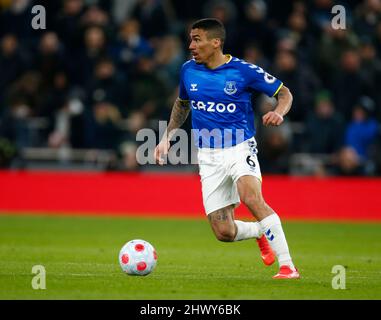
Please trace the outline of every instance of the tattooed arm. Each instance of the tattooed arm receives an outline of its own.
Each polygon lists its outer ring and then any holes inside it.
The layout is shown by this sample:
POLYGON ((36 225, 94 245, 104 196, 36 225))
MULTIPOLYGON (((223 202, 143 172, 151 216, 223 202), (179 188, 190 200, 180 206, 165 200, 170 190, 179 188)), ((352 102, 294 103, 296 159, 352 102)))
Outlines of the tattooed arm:
POLYGON ((167 140, 170 140, 174 134, 176 130, 175 129, 179 128, 184 123, 188 116, 190 111, 190 105, 189 101, 183 100, 179 100, 181 99, 177 98, 173 106, 168 127, 162 139, 162 140, 166 137, 167 140))
POLYGON ((190 111, 190 105, 189 101, 182 100, 179 98, 177 98, 173 106, 168 126, 160 142, 156 148, 155 147, 154 155, 157 163, 161 165, 165 164, 163 158, 162 160, 162 155, 167 155, 170 147, 170 140, 178 128, 184 123, 188 116, 190 111))
POLYGON ((290 110, 293 98, 291 93, 289 89, 285 86, 283 85, 280 89, 277 95, 277 98, 278 102, 274 111, 271 111, 267 113, 263 116, 263 124, 266 126, 272 125, 273 126, 278 126, 282 123, 284 119, 283 118, 289 111, 290 110))

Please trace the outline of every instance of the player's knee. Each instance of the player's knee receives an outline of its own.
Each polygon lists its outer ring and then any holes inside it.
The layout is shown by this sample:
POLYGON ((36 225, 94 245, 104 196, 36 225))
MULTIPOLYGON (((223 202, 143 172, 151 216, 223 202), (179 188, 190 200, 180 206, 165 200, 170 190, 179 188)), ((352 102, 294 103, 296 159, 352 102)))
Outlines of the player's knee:
POLYGON ((236 229, 233 216, 234 212, 234 206, 233 205, 220 209, 208 215, 209 222, 217 239, 224 242, 230 242, 234 241, 236 229))
POLYGON ((245 205, 254 210, 262 210, 264 209, 266 205, 264 200, 261 194, 251 193, 247 193, 245 194, 244 194, 241 200, 245 205))
POLYGON ((226 242, 230 242, 234 241, 235 236, 235 232, 234 228, 227 228, 225 227, 221 228, 221 227, 214 230, 215 232, 216 237, 219 241, 226 242))

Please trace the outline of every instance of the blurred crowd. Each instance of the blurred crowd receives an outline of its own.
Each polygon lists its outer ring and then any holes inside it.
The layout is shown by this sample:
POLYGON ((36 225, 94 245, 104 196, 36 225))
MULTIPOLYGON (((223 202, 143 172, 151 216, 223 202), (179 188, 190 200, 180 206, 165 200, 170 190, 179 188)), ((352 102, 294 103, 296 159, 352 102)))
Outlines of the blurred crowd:
MULTIPOLYGON (((167 120, 178 91, 179 72, 183 63, 189 58, 189 28, 195 20, 205 17, 215 17, 223 22, 228 32, 224 51, 258 65, 283 81, 293 94, 293 107, 284 125, 277 128, 265 128, 260 125, 261 115, 274 106, 275 100, 255 93, 253 99, 257 122, 261 166, 264 173, 283 173, 321 175, 381 175, 381 0, 348 1, 314 0, 307 1, 239 0, 64 0, 60 1, 0 0, 0 167, 9 166, 23 148, 37 147, 114 150, 119 162, 113 169, 139 170, 135 155, 136 147, 135 134, 141 128, 151 127, 156 130, 159 120, 167 120), (46 8, 46 30, 34 30, 31 26, 32 14, 31 9, 36 3, 46 8), (336 4, 342 4, 346 11, 346 28, 336 30, 331 27, 332 16, 331 9, 336 4)), ((190 128, 189 119, 184 127, 190 128)))

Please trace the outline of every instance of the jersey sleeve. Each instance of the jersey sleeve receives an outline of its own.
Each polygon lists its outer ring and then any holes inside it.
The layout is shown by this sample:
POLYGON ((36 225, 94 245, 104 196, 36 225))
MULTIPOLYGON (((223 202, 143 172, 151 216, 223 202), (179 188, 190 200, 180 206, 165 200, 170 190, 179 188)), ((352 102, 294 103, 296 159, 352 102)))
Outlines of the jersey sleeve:
POLYGON ((250 64, 245 66, 246 70, 244 71, 245 77, 247 81, 247 86, 251 89, 258 90, 256 91, 262 92, 271 97, 275 96, 283 85, 282 81, 271 75, 258 66, 250 64))
POLYGON ((180 75, 179 88, 179 98, 182 100, 189 100, 189 98, 184 81, 184 78, 186 66, 185 65, 187 64, 184 64, 181 69, 180 75))

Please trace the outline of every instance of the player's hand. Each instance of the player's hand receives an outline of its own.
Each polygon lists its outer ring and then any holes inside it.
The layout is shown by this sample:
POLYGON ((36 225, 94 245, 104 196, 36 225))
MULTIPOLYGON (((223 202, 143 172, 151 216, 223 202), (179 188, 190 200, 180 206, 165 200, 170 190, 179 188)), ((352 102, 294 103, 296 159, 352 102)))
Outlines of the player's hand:
POLYGON ((278 126, 282 124, 284 120, 283 116, 278 113, 274 111, 270 111, 263 116, 263 125, 268 126, 278 126))
POLYGON ((166 156, 168 153, 170 146, 170 142, 166 140, 162 141, 156 146, 156 147, 154 151, 154 155, 156 163, 160 165, 164 165, 164 160, 163 156, 166 156))

